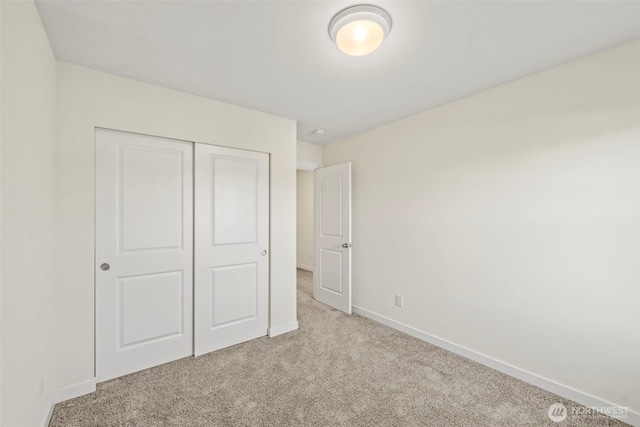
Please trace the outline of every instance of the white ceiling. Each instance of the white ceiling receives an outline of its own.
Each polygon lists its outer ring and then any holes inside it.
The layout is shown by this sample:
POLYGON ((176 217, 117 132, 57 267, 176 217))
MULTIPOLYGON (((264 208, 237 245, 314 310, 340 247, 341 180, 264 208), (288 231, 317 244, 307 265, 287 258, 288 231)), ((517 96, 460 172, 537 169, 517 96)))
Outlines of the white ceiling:
POLYGON ((39 0, 37 5, 55 54, 58 59, 119 75, 287 117, 298 120, 298 140, 316 143, 328 143, 606 48, 640 36, 640 1, 590 1, 369 1, 389 11, 393 21, 391 32, 381 47, 368 57, 350 57, 340 52, 328 37, 328 23, 338 11, 359 2, 302 0, 294 1, 79 1, 39 0), (312 135, 315 128, 326 129, 325 136, 312 135))

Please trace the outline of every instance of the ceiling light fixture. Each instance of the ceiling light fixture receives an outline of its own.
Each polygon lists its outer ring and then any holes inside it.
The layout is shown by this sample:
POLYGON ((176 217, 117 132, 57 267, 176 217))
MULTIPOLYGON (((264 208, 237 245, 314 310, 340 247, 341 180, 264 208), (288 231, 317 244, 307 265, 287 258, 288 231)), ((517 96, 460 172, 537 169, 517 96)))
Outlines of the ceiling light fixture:
POLYGON ((378 48, 391 29, 391 19, 389 14, 384 10, 378 7, 371 5, 356 5, 343 10, 333 17, 329 26, 329 33, 331 38, 344 53, 354 56, 360 56, 368 54, 372 52, 378 48))

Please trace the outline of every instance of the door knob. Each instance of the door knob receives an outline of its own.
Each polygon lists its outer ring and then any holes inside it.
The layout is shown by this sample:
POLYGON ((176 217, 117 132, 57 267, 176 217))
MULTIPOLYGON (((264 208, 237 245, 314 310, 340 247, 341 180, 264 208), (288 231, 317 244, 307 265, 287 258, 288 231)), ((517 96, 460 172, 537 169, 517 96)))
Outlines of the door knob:
POLYGON ((267 254, 267 250, 262 250, 261 253, 262 256, 266 256, 267 254))
POLYGON ((110 265, 108 263, 104 263, 100 265, 100 269, 103 271, 108 271, 110 269, 110 265))
POLYGON ((352 244, 348 243, 343 243, 341 246, 344 248, 348 248, 352 247, 352 244))

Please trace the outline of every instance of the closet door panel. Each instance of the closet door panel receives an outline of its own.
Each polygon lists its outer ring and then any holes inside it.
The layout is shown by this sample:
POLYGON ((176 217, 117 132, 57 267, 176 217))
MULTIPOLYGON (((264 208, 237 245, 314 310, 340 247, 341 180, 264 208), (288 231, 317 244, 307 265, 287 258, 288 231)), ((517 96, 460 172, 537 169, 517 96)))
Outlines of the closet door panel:
POLYGON ((96 258, 95 273, 96 295, 96 374, 99 382, 191 355, 193 348, 193 272, 193 143, 102 129, 96 129, 96 258))
POLYGON ((268 319, 269 217, 269 159, 268 154, 201 144, 195 144, 195 261, 194 265, 195 281, 195 354, 198 355, 266 335, 268 319))

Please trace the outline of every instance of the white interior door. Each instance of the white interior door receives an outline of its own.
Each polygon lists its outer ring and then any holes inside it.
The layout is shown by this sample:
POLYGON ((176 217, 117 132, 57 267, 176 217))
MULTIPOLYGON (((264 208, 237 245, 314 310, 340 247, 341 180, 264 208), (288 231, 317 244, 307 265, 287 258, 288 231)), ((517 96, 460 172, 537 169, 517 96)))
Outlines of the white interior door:
POLYGON ((269 213, 269 158, 267 154, 195 143, 195 262, 194 266, 195 292, 195 356, 266 335, 268 323, 269 213))
POLYGON ((318 169, 314 173, 314 224, 315 257, 314 282, 314 298, 319 301, 351 315, 351 162, 337 165, 318 169))
POLYGON ((192 222, 193 190, 193 143, 102 129, 97 129, 96 137, 96 375, 99 382, 191 355, 193 350, 192 272, 193 252, 193 226, 192 222))

